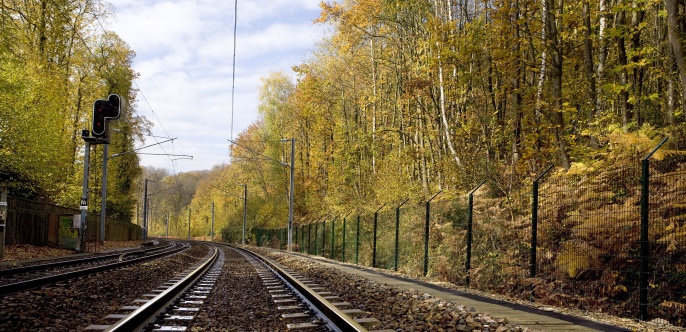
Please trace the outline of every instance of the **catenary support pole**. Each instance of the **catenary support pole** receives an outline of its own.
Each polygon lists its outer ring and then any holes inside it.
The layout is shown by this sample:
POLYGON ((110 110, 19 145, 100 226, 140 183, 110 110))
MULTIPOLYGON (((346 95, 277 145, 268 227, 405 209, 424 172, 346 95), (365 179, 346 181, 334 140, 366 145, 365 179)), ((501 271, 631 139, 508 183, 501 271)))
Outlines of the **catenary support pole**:
POLYGON ((147 225, 148 217, 148 184, 149 180, 145 178, 144 189, 144 197, 143 218, 143 225, 142 229, 143 233, 143 240, 147 240, 147 229, 148 223, 147 225))
POLYGON ((214 225, 215 213, 214 208, 215 210, 215 206, 214 202, 211 202, 212 207, 211 214, 211 240, 209 241, 213 242, 214 240, 214 225))
POLYGON ((244 184, 244 200, 243 215, 243 219, 242 240, 242 245, 246 245, 246 238, 247 218, 247 184, 244 184))

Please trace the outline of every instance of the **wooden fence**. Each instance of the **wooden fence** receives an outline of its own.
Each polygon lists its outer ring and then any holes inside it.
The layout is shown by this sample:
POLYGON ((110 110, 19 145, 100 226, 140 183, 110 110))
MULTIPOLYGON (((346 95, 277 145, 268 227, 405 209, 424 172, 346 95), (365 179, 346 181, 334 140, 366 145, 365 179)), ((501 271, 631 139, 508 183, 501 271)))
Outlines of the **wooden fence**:
MULTIPOLYGON (((8 197, 8 204, 5 234, 5 245, 28 244, 42 246, 59 244, 59 217, 70 216, 81 213, 76 209, 63 207, 47 203, 39 202, 12 197, 8 197)), ((141 239, 141 227, 135 224, 113 220, 106 218, 105 241, 125 241, 141 239)), ((100 238, 99 215, 88 215, 87 242, 94 242, 100 238)))

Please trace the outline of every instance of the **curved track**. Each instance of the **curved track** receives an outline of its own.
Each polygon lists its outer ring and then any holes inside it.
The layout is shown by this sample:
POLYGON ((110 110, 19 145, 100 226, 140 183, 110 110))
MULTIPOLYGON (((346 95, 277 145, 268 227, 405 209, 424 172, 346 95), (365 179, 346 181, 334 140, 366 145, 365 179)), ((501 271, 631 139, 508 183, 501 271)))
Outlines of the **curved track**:
MULTIPOLYGON (((152 330, 175 331, 184 331, 186 327, 169 325, 154 325, 153 323, 160 320, 166 323, 176 320, 190 320, 194 316, 180 315, 163 315, 174 303, 197 305, 202 303, 201 299, 205 299, 207 295, 196 295, 200 294, 208 294, 218 272, 208 274, 205 279, 200 280, 218 260, 221 252, 213 245, 211 249, 207 256, 198 263, 154 290, 154 294, 144 295, 145 298, 134 301, 137 305, 121 308, 130 312, 126 314, 112 314, 105 318, 119 319, 111 325, 91 325, 85 330, 125 331, 152 330), (185 300, 176 301, 185 296, 185 300), (186 292, 191 289, 190 294, 186 292)), ((172 311, 191 312, 197 312, 200 308, 176 307, 172 311)), ((216 266, 216 270, 221 270, 223 260, 216 266)))
POLYGON ((101 256, 56 262, 2 270, 3 279, 7 281, 11 278, 15 279, 14 281, 6 282, 0 286, 0 295, 4 295, 24 291, 30 289, 47 285, 58 282, 81 277, 117 268, 158 258, 177 253, 188 248, 188 246, 177 243, 172 243, 161 248, 151 248, 101 256))

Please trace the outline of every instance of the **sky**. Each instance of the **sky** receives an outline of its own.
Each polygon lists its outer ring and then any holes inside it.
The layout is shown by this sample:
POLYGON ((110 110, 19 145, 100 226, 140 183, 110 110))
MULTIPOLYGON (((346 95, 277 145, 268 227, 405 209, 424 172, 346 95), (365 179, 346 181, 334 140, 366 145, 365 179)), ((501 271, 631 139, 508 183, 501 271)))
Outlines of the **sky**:
POLYGON ((320 13, 319 0, 237 0, 237 16, 235 1, 225 0, 108 0, 113 7, 114 16, 105 28, 118 34, 136 54, 132 67, 140 75, 133 86, 140 90, 134 113, 145 117, 153 123, 152 134, 160 137, 149 137, 140 147, 164 141, 164 137, 177 138, 173 141, 140 150, 141 165, 168 169, 175 173, 210 169, 214 166, 229 163, 228 139, 235 137, 258 119, 258 94, 261 78, 280 71, 296 79, 291 67, 304 62, 317 43, 324 37, 326 26, 312 22, 320 13), (235 89, 233 105, 233 137, 232 132, 232 86, 235 16, 237 20, 235 56, 235 89), (142 153, 159 154, 173 154, 178 156, 147 155, 142 153), (193 160, 187 159, 182 155, 193 155, 193 160))

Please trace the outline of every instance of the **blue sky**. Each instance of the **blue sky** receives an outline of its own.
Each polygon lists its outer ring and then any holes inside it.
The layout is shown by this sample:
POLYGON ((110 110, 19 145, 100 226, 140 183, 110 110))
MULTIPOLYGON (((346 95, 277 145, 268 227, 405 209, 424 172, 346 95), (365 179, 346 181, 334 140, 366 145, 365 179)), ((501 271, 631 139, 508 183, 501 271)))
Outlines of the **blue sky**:
MULTIPOLYGON (((234 20, 234 0, 108 0, 113 7, 114 16, 105 28, 116 32, 137 54, 132 68, 141 75, 135 82, 141 90, 135 112, 146 117, 154 124, 153 135, 177 138, 174 142, 145 149, 139 152, 193 155, 193 160, 172 160, 166 156, 141 155, 142 165, 169 169, 176 172, 209 169, 216 165, 228 162, 228 140, 231 136, 231 102, 234 20)), ((320 14, 319 0, 239 0, 236 47, 235 94, 233 118, 233 138, 257 120, 258 92, 261 78, 279 70, 295 78, 290 67, 303 62, 316 43, 324 37, 326 27, 312 22, 320 14)), ((153 144, 164 139, 151 137, 143 145, 153 144)))

